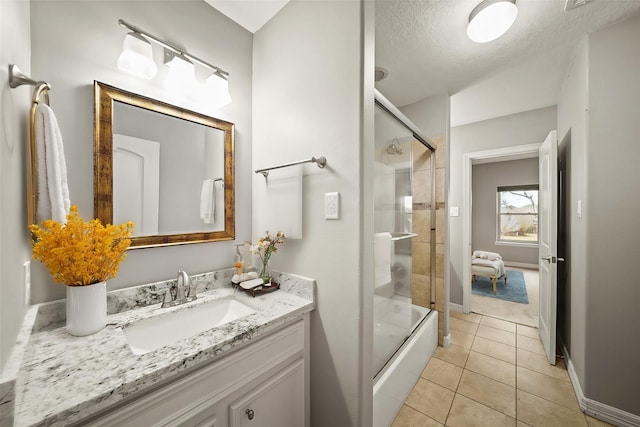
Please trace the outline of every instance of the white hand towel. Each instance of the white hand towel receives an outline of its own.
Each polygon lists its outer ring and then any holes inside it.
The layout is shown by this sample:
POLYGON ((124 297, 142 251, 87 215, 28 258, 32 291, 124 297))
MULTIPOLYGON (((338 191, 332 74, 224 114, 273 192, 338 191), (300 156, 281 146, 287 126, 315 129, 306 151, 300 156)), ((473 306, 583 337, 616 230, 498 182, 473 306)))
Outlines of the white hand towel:
POLYGON ((377 233, 374 236, 374 253, 375 279, 375 287, 379 287, 392 281, 391 274, 391 234, 387 232, 377 233))
POLYGON ((214 203, 215 195, 215 188, 213 179, 207 179, 203 181, 201 192, 200 203, 200 217, 205 224, 210 224, 214 222, 215 218, 215 207, 214 203))
POLYGON ((66 217, 70 209, 70 200, 67 179, 67 170, 62 136, 55 116, 52 110, 48 105, 40 103, 36 106, 35 123, 35 131, 38 165, 38 201, 37 205, 38 215, 38 221, 50 218, 60 223, 66 223, 66 217))

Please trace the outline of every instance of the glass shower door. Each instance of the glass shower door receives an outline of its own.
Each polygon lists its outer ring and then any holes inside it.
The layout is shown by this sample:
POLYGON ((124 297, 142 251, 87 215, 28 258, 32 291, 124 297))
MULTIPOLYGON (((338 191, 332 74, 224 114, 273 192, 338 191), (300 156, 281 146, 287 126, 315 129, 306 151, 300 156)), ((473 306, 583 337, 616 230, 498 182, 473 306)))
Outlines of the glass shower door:
POLYGON ((412 181, 413 165, 412 145, 414 141, 414 135, 383 109, 376 105, 375 127, 374 202, 374 263, 375 267, 374 294, 374 373, 378 373, 411 333, 415 321, 412 317, 412 303, 411 298, 413 215, 412 181))

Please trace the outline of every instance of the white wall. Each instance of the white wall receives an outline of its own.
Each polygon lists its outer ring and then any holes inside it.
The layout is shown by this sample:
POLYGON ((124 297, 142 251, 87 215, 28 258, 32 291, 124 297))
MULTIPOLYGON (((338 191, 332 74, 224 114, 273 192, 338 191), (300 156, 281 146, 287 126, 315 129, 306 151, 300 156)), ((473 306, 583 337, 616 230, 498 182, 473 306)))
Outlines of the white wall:
MULTIPOLYGON (((363 209, 372 217, 372 203, 364 206, 363 161, 368 157, 372 165, 373 140, 367 139, 365 146, 363 135, 372 130, 373 104, 373 67, 368 68, 368 104, 363 102, 362 4, 358 2, 331 1, 313 2, 294 0, 286 5, 278 14, 254 35, 254 93, 253 116, 254 143, 253 160, 255 169, 323 155, 329 164, 323 170, 311 164, 303 166, 303 228, 301 240, 288 240, 272 259, 273 267, 317 279, 317 307, 311 317, 311 406, 312 426, 345 426, 367 425, 370 418, 371 372, 363 372, 362 366, 370 366, 370 345, 364 328, 371 330, 371 316, 363 314, 372 306, 371 251, 372 224, 365 224, 363 209), (325 220, 323 214, 324 192, 340 192, 340 220, 325 220)), ((256 219, 267 206, 260 206, 256 195, 253 213, 256 219)), ((254 229, 254 239, 266 231, 254 229)), ((265 179, 256 173, 254 182, 265 179)))
POLYGON ((538 265, 538 247, 522 247, 504 244, 496 245, 497 216, 496 205, 496 195, 498 186, 523 185, 539 184, 538 158, 525 159, 474 165, 472 173, 472 195, 473 199, 472 214, 472 250, 485 250, 500 253, 504 261, 538 265))
MULTIPOLYGON (((93 214, 93 81, 97 80, 108 84, 236 123, 235 155, 236 167, 236 240, 241 241, 250 240, 251 220, 251 95, 252 34, 203 2, 184 1, 140 2, 105 1, 77 2, 48 1, 32 3, 32 66, 34 76, 52 83, 51 105, 57 116, 65 143, 71 199, 86 220, 93 214), (234 101, 219 111, 200 105, 201 99, 174 96, 162 86, 167 68, 159 64, 159 73, 153 80, 145 81, 118 70, 116 65, 126 31, 116 23, 119 17, 163 39, 186 49, 191 53, 230 72, 230 90, 234 101)), ((230 266, 233 258, 233 242, 218 242, 129 251, 117 277, 107 283, 110 290, 174 277, 178 268, 194 274, 230 266)), ((47 272, 38 262, 33 262, 33 302, 64 298, 64 287, 53 284, 47 272)), ((162 50, 154 45, 155 62, 161 64, 162 50)), ((197 77, 205 79, 204 70, 196 66, 197 77)))
MULTIPOLYGON (((450 175, 448 203, 449 207, 461 207, 463 198, 463 161, 465 153, 536 143, 541 143, 550 131, 556 128, 556 107, 553 106, 456 127, 451 129, 450 157, 450 175)), ((465 219, 461 216, 449 218, 450 264, 450 302, 462 305, 463 252, 462 243, 463 222, 465 219)))
POLYGON ((30 240, 27 228, 26 197, 26 148, 28 141, 28 119, 33 87, 27 86, 11 89, 8 83, 8 64, 17 64, 26 75, 31 75, 30 46, 30 18, 29 3, 25 1, 4 1, 0 2, 0 372, 4 366, 14 345, 16 336, 25 312, 22 264, 30 259, 30 240))
POLYGON ((415 103, 403 106, 400 110, 422 131, 424 136, 428 137, 439 136, 447 136, 449 128, 449 95, 446 94, 442 95, 435 95, 415 103))
POLYGON ((637 264, 640 257, 640 234, 638 215, 640 208, 640 145, 638 141, 640 132, 640 44, 634 41, 640 40, 640 18, 634 18, 589 36, 588 81, 589 110, 587 147, 588 223, 586 261, 586 275, 588 288, 586 325, 587 329, 585 379, 584 390, 587 397, 634 414, 640 419, 640 400, 637 396, 637 388, 640 383, 640 333, 631 332, 638 321, 640 294, 637 264))

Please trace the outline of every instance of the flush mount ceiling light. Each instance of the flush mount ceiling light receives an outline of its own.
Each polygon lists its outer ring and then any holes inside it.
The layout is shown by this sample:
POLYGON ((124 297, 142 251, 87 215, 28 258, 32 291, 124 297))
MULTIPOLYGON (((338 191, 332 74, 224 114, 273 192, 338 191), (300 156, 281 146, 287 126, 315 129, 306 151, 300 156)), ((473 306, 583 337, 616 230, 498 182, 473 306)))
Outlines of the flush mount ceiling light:
POLYGON ((479 43, 486 43, 494 40, 503 35, 514 23, 518 13, 518 10, 514 0, 484 0, 473 9, 469 17, 469 24, 467 30, 468 37, 473 41, 479 43))
POLYGON ((157 69, 152 56, 152 42, 162 46, 165 50, 164 56, 166 65, 170 67, 167 77, 167 84, 174 88, 185 90, 191 90, 195 85, 195 64, 207 68, 213 75, 206 81, 209 87, 209 80, 214 76, 222 82, 217 82, 217 87, 224 89, 215 91, 220 98, 212 101, 217 105, 227 105, 231 100, 228 89, 228 81, 229 73, 221 68, 204 61, 173 45, 164 41, 153 35, 120 19, 117 24, 131 31, 125 38, 123 45, 123 51, 118 60, 118 67, 124 71, 149 79, 156 75, 157 69))
POLYGON ((118 67, 122 70, 134 75, 147 79, 153 78, 157 72, 157 67, 153 59, 153 53, 151 43, 140 35, 134 32, 130 32, 125 37, 123 44, 123 49, 118 59, 118 67))

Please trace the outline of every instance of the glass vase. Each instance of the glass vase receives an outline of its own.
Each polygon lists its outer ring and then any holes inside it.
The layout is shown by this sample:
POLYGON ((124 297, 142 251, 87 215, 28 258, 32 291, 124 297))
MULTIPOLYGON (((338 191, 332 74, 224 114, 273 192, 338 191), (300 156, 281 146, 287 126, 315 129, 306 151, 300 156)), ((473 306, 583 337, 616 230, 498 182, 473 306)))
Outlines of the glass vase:
POLYGON ((270 285, 271 281, 271 278, 269 266, 269 256, 265 256, 262 260, 262 269, 260 273, 260 277, 263 281, 264 284, 270 285))

